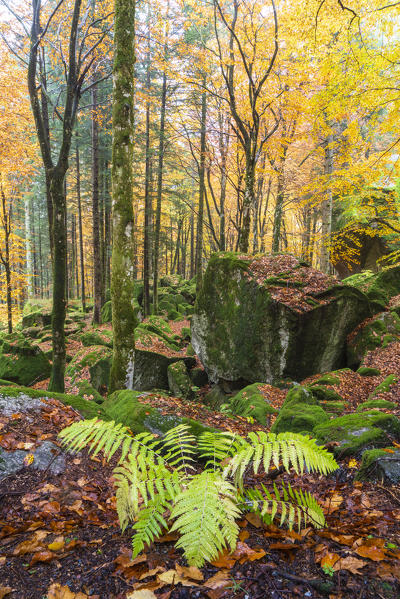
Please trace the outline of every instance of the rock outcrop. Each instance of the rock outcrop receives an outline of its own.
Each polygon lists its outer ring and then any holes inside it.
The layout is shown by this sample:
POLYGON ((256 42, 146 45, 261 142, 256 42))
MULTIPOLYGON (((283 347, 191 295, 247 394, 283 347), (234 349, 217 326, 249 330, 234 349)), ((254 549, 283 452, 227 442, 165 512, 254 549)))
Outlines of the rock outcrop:
POLYGON ((192 321, 192 343, 212 382, 223 380, 232 381, 278 383, 283 377, 299 381, 312 374, 334 370, 346 365, 345 345, 347 336, 361 322, 372 315, 374 311, 372 304, 363 292, 348 285, 342 285, 334 278, 317 271, 291 255, 242 256, 234 253, 218 253, 211 258, 204 276, 202 289, 198 296, 192 321))

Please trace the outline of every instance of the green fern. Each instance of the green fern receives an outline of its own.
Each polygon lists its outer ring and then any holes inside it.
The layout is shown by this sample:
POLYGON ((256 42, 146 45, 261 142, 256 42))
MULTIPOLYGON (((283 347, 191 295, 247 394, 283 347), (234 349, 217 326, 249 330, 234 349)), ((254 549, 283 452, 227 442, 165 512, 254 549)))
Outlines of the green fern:
POLYGON ((63 443, 69 450, 78 451, 86 447, 96 456, 101 450, 109 461, 119 450, 119 457, 114 472, 118 514, 123 531, 132 522, 133 534, 132 546, 134 557, 171 526, 170 530, 178 531, 180 535, 176 546, 182 549, 189 564, 198 566, 213 559, 225 548, 235 549, 239 531, 236 519, 244 512, 252 510, 269 522, 279 519, 280 526, 287 524, 291 529, 297 522, 298 528, 311 524, 319 528, 325 524, 324 515, 315 498, 309 493, 283 485, 280 492, 274 483, 272 492, 262 485, 260 489, 245 488, 245 474, 250 466, 255 474, 262 468, 266 474, 272 466, 301 474, 306 470, 326 474, 334 470, 337 465, 332 455, 310 438, 290 433, 277 435, 262 432, 250 433, 246 439, 229 432, 204 432, 196 442, 187 425, 181 425, 171 430, 161 440, 146 432, 132 437, 128 428, 113 422, 95 420, 76 422, 59 433, 63 443), (204 471, 198 474, 193 470, 196 456, 206 463, 204 471))
POLYGON ((180 532, 180 538, 175 546, 183 549, 188 563, 197 566, 202 566, 205 558, 209 561, 217 557, 221 550, 229 545, 232 550, 235 548, 239 531, 235 520, 240 516, 240 511, 236 503, 236 494, 235 489, 231 483, 223 478, 221 474, 205 471, 192 479, 187 486, 176 498, 174 507, 171 513, 171 519, 175 521, 171 529, 180 532))

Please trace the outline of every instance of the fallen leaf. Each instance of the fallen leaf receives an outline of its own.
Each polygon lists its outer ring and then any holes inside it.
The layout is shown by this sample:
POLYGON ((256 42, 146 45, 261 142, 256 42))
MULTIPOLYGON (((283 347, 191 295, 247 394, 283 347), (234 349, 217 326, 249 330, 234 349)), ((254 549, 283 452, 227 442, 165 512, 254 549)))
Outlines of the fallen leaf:
POLYGON ((12 593, 15 590, 10 587, 6 587, 0 586, 0 599, 2 599, 8 594, 12 593))
POLYGON ((253 513, 250 513, 246 515, 246 520, 255 527, 258 528, 262 527, 263 526, 263 522, 262 520, 257 514, 253 513))
POLYGON ((232 581, 227 570, 221 570, 213 576, 203 583, 205 584, 202 585, 210 589, 221 589, 226 588, 232 585, 232 581))
POLYGON ((356 553, 362 557, 365 557, 374 561, 380 561, 385 559, 386 555, 384 550, 384 546, 385 542, 383 539, 376 539, 373 538, 369 539, 359 539, 353 544, 353 549, 356 553))
POLYGON ((395 562, 390 563, 382 562, 377 565, 376 571, 378 576, 384 580, 391 581, 398 581, 400 578, 400 565, 395 562))
POLYGON ((154 593, 153 591, 144 589, 145 590, 138 590, 134 591, 126 596, 126 599, 157 599, 157 597, 154 593))
POLYGON ((158 566, 157 567, 153 569, 143 573, 140 575, 138 577, 139 580, 143 580, 147 578, 155 575, 165 571, 164 567, 158 566))
POLYGON ((0 566, 3 566, 4 565, 6 561, 6 557, 0 557, 0 566))
POLYGON ((322 568, 333 568, 336 563, 340 560, 340 556, 339 555, 334 553, 329 552, 325 554, 321 560, 320 564, 322 568))
POLYGON ((33 536, 17 545, 14 550, 13 555, 17 556, 35 552, 36 551, 43 549, 41 542, 49 533, 45 531, 36 531, 33 536))
POLYGON ((56 556, 53 552, 49 551, 40 551, 36 553, 35 553, 30 563, 30 567, 31 566, 38 562, 47 562, 51 561, 56 558, 56 556))
POLYGON ((175 585, 179 583, 185 586, 199 586, 198 584, 187 578, 179 575, 177 571, 173 569, 171 569, 157 576, 157 580, 164 583, 169 584, 173 584, 175 585))
POLYGON ((334 571, 343 570, 347 570, 354 574, 362 574, 358 571, 362 568, 367 565, 367 562, 358 559, 352 556, 347 556, 349 557, 339 559, 333 566, 334 571))
POLYGON ((76 593, 71 592, 68 586, 62 586, 58 583, 53 583, 50 587, 47 592, 47 599, 88 599, 88 595, 80 592, 76 593))
POLYGON ((175 568, 179 575, 196 581, 200 581, 204 580, 204 577, 202 573, 197 567, 193 566, 188 567, 182 566, 178 565, 180 564, 175 564, 175 568))
POLYGON ((52 551, 59 551, 64 548, 65 544, 65 540, 64 537, 58 537, 51 543, 46 547, 52 551))

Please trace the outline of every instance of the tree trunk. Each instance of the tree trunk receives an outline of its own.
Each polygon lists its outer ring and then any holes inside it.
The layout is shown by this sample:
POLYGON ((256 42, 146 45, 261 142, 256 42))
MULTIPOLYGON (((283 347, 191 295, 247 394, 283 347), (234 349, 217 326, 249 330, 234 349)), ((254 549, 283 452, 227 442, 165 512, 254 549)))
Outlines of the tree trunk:
POLYGON ((55 391, 64 392, 64 377, 66 356, 65 343, 64 325, 66 310, 66 270, 67 240, 65 223, 66 211, 66 202, 64 186, 65 174, 64 169, 56 167, 50 175, 51 185, 50 189, 53 207, 53 295, 52 328, 53 357, 51 379, 50 377, 49 391, 55 391))
POLYGON ((333 152, 332 150, 333 136, 329 135, 324 144, 324 173, 326 177, 326 186, 325 199, 322 204, 321 213, 322 226, 321 227, 321 234, 322 238, 321 243, 320 266, 322 272, 329 274, 330 269, 330 250, 329 248, 332 229, 332 219, 333 199, 332 190, 330 185, 330 181, 333 170, 333 152))
POLYGON ((113 332, 113 358, 110 379, 110 392, 125 387, 132 387, 133 381, 134 339, 134 330, 137 323, 132 305, 132 292, 134 265, 134 222, 132 201, 133 195, 133 174, 132 170, 134 119, 134 71, 135 55, 134 51, 135 29, 135 0, 115 0, 114 55, 113 108, 113 149, 112 172, 113 224, 113 242, 111 288, 113 332))
MULTIPOLYGON (((97 118, 97 86, 92 87, 92 98, 93 110, 91 136, 92 138, 92 201, 93 233, 92 241, 93 243, 93 282, 94 296, 93 323, 100 324, 100 315, 102 299, 101 294, 102 285, 101 284, 101 264, 100 241, 99 193, 99 130, 97 118)), ((96 75, 94 75, 94 82, 96 79, 96 75)))
POLYGON ((164 68, 163 77, 161 104, 160 125, 158 159, 157 186, 156 220, 155 224, 154 247, 154 262, 153 285, 153 310, 154 314, 158 314, 158 280, 160 240, 161 218, 162 196, 163 174, 164 147, 165 135, 165 118, 166 108, 167 86, 166 70, 164 68))
POLYGON ((145 187, 144 200, 145 204, 144 221, 144 240, 143 263, 143 281, 144 285, 143 300, 143 308, 144 318, 150 314, 150 287, 151 265, 151 216, 152 208, 151 185, 151 160, 150 137, 150 116, 151 106, 150 97, 151 75, 151 41, 150 18, 150 1, 148 4, 148 14, 147 19, 148 23, 147 56, 146 60, 147 64, 146 69, 146 92, 147 96, 146 103, 146 113, 145 152, 145 187))
POLYGON ((81 293, 82 309, 85 314, 86 311, 85 283, 84 247, 83 244, 82 210, 81 203, 81 191, 80 168, 80 160, 79 153, 78 138, 76 138, 76 189, 77 193, 78 215, 79 241, 80 257, 81 279, 81 293))
POLYGON ((197 274, 196 285, 197 291, 199 291, 202 281, 202 268, 203 246, 203 231, 204 209, 205 183, 205 164, 206 142, 206 128, 207 106, 207 99, 206 92, 201 93, 201 111, 200 134, 200 150, 199 173, 199 198, 196 242, 196 276, 197 274))
POLYGON ((25 237, 26 259, 26 270, 28 278, 27 293, 28 291, 28 299, 33 298, 34 288, 34 282, 33 259, 31 231, 31 220, 30 199, 25 198, 25 237))

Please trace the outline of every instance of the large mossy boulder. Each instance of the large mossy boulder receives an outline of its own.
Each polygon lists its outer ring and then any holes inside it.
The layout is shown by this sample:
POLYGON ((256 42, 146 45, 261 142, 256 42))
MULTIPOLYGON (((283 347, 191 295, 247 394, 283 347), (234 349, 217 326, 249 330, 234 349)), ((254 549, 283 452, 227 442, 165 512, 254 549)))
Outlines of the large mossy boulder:
POLYGON ((360 324, 349 336, 347 343, 347 362, 350 367, 355 368, 359 366, 366 354, 380 346, 386 346, 387 344, 400 339, 400 317, 394 312, 381 312, 365 322, 360 324))
POLYGON ((348 334, 363 320, 372 315, 370 303, 366 295, 357 289, 339 284, 337 280, 311 268, 293 256, 285 255, 242 256, 234 253, 217 253, 210 259, 196 303, 192 321, 192 344, 213 383, 219 380, 276 383, 285 377, 298 381, 310 375, 336 369, 345 365, 345 344, 348 334))
POLYGON ((367 449, 373 449, 387 446, 391 440, 400 441, 400 420, 393 415, 372 410, 362 413, 350 414, 342 416, 316 426, 313 430, 313 436, 319 441, 330 446, 335 454, 341 456, 356 455, 367 449))
POLYGON ((356 477, 359 480, 369 480, 382 482, 388 485, 400 485, 400 450, 392 446, 382 449, 378 449, 368 450, 363 453, 361 467, 356 477))
POLYGON ((112 350, 108 347, 97 345, 85 347, 77 353, 67 367, 66 372, 66 376, 71 378, 72 383, 77 382, 82 379, 89 379, 92 386, 98 391, 103 391, 108 387, 112 356, 112 350))
POLYGON ((189 400, 194 398, 194 393, 192 387, 193 387, 184 361, 180 360, 169 365, 167 371, 168 384, 171 392, 174 396, 189 400))
POLYGON ((5 335, 0 342, 0 378, 25 386, 29 386, 50 376, 51 366, 49 360, 38 346, 30 343, 27 339, 17 334, 5 335))
POLYGON ((51 324, 51 310, 42 308, 44 309, 33 312, 27 314, 22 317, 22 328, 32 327, 36 326, 43 327, 47 326, 51 324))

